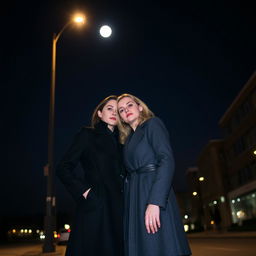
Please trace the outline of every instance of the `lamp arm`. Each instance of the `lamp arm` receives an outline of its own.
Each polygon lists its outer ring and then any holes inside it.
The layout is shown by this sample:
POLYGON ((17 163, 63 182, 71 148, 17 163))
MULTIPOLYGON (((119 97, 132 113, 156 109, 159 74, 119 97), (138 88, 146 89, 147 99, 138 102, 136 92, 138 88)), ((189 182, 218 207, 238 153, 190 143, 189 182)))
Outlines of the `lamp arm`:
POLYGON ((68 26, 71 25, 72 21, 68 21, 70 22, 66 23, 59 33, 57 34, 55 38, 55 39, 56 44, 58 40, 61 35, 68 26))

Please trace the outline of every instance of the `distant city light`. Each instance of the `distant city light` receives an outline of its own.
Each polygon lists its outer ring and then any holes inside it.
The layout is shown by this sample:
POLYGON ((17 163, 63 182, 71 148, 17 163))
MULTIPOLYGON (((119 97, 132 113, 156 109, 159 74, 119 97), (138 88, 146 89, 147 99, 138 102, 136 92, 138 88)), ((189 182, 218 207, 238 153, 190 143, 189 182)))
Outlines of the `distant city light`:
POLYGON ((22 233, 25 231, 22 229, 19 231, 22 233))
POLYGON ((184 227, 184 231, 187 232, 189 231, 189 225, 185 224, 184 227))
POLYGON ((214 220, 211 220, 210 224, 213 225, 214 225, 215 221, 214 223, 214 220))
POLYGON ((107 25, 105 25, 101 27, 100 30, 100 35, 105 38, 106 38, 110 37, 112 33, 112 29, 107 25))
POLYGON ((190 226, 191 230, 194 230, 195 228, 195 224, 192 223, 190 226))
POLYGON ((65 224, 64 227, 66 230, 70 229, 70 225, 69 224, 65 224))
POLYGON ((234 198, 232 201, 233 205, 235 202, 234 198))
POLYGON ((216 199, 214 202, 213 200, 213 204, 216 205, 217 203, 216 199))
POLYGON ((256 155, 256 150, 254 150, 253 154, 256 155))
POLYGON ((255 194, 252 194, 252 197, 255 198, 255 194))
POLYGON ((187 219, 188 219, 188 215, 185 215, 184 218, 187 219))
POLYGON ((32 231, 30 228, 28 231, 31 235, 32 231))
POLYGON ((40 239, 43 239, 41 240, 45 239, 45 235, 40 235, 40 239))
POLYGON ((221 196, 220 199, 223 204, 225 201, 225 197, 223 196, 221 196))
POLYGON ((237 202, 240 202, 240 198, 237 198, 237 202))
POLYGON ((245 217, 245 212, 241 210, 236 213, 236 214, 238 218, 242 218, 245 217))
POLYGON ((40 234, 40 230, 36 230, 37 235, 39 232, 40 234))
POLYGON ((12 233, 16 233, 16 230, 14 229, 13 228, 12 233))
POLYGON ((204 181, 204 177, 199 177, 199 181, 204 181))
POLYGON ((23 231, 26 233, 29 231, 26 229, 23 231))
POLYGON ((192 193, 194 197, 195 196, 197 195, 197 192, 194 192, 192 193))

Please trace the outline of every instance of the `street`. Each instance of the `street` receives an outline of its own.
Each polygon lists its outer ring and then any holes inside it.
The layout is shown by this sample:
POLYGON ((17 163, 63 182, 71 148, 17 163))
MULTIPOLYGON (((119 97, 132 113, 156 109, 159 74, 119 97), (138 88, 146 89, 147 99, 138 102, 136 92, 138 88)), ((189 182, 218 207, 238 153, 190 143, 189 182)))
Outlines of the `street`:
MULTIPOLYGON (((256 246, 255 239, 251 238, 235 238, 231 239, 227 238, 193 238, 189 239, 190 245, 192 250, 193 256, 243 256, 255 256, 256 246)), ((39 256, 41 252, 42 245, 38 244, 23 245, 19 244, 20 245, 4 246, 0 246, 0 256, 39 256)), ((51 254, 56 255, 64 256, 66 246, 57 246, 57 250, 58 254, 51 254)))
POLYGON ((189 240, 193 255, 194 256, 246 256, 255 256, 256 248, 256 246, 255 239, 251 238, 250 239, 244 238, 241 239, 237 238, 230 239, 226 238, 202 239, 198 238, 194 239, 189 240))
MULTIPOLYGON (((32 243, 30 244, 24 243, 26 244, 21 244, 5 245, 1 245, 0 248, 0 256, 39 256, 42 251, 42 244, 34 243, 33 245, 32 243)), ((57 246, 56 249, 57 253, 58 252, 60 253, 58 255, 62 256, 63 255, 64 256, 65 252, 65 246, 57 246)))

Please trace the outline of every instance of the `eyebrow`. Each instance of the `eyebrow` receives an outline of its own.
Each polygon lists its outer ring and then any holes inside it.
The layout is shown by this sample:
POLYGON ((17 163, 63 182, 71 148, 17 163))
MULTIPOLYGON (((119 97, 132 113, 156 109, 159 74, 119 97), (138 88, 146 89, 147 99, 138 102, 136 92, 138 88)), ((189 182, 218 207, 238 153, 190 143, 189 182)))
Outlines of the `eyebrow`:
POLYGON ((112 105, 109 104, 105 106, 109 107, 107 106, 113 107, 113 105, 112 105))
MULTIPOLYGON (((133 103, 133 101, 130 101, 126 103, 126 105, 130 103, 133 103)), ((122 106, 117 109, 121 110, 120 109, 125 107, 122 106)))

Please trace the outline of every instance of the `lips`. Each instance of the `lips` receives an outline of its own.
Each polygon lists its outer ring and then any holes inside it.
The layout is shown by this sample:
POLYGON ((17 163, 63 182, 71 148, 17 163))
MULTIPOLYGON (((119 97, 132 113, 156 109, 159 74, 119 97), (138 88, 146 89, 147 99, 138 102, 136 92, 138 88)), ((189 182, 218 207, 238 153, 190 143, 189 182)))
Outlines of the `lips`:
POLYGON ((116 118, 114 117, 109 118, 113 120, 116 121, 116 118))
POLYGON ((132 113, 128 113, 126 116, 128 118, 131 114, 132 116, 132 113))

